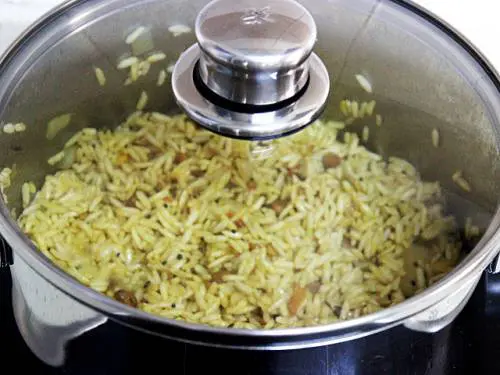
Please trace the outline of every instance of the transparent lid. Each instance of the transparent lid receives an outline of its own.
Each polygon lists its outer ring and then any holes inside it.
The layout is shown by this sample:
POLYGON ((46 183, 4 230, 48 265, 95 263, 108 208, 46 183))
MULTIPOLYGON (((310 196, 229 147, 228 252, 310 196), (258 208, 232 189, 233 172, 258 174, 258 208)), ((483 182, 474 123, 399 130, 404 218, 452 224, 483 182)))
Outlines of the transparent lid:
POLYGON ((194 19, 206 1, 131 1, 76 2, 31 33, 25 43, 15 47, 0 67, 0 116, 3 126, 1 165, 13 170, 2 173, 8 206, 18 214, 28 207, 20 219, 21 227, 49 258, 83 283, 111 297, 158 315, 206 324, 248 328, 270 328, 320 324, 365 315, 393 305, 420 292, 446 275, 473 247, 487 227, 497 205, 498 173, 497 131, 500 106, 495 76, 467 43, 413 6, 387 1, 303 1, 315 20, 318 39, 314 50, 330 73, 331 91, 322 119, 294 135, 260 143, 223 138, 200 128, 180 114, 170 87, 170 72, 179 55, 194 43, 194 19), (44 215, 51 216, 43 225, 36 221, 44 215))

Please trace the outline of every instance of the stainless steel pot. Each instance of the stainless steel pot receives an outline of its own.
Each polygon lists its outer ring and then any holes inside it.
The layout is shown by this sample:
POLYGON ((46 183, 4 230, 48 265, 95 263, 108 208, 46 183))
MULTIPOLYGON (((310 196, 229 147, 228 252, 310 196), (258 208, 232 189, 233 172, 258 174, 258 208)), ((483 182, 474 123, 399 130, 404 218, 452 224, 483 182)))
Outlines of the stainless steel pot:
POLYGON ((412 162, 426 179, 439 180, 446 190, 451 210, 459 217, 471 216, 484 230, 484 235, 457 268, 442 280, 422 293, 398 305, 365 317, 323 326, 265 331, 217 328, 169 320, 128 307, 79 284, 45 258, 19 229, 9 211, 21 208, 20 187, 27 179, 41 183, 46 174, 54 171, 44 162, 78 130, 90 125, 103 127, 118 123, 133 110, 140 92, 145 88, 150 94, 150 107, 163 111, 178 111, 171 89, 156 86, 157 74, 148 74, 139 83, 123 87, 124 73, 116 68, 116 61, 130 50, 124 37, 139 25, 145 26, 155 49, 166 51, 168 62, 174 62, 183 51, 195 42, 192 32, 175 36, 167 30, 174 24, 191 25, 206 1, 158 0, 98 0, 90 2, 73 0, 55 9, 40 20, 12 45, 0 62, 0 118, 4 123, 24 121, 28 126, 26 132, 0 135, 1 166, 15 166, 12 186, 7 191, 8 205, 1 201, 0 232, 14 250, 13 275, 13 301, 17 323, 28 345, 45 362, 56 366, 64 362, 64 346, 72 339, 110 319, 146 332, 183 341, 213 346, 267 350, 311 347, 351 340, 379 332, 400 324, 418 331, 435 332, 450 323, 465 305, 482 273, 499 252, 500 214, 497 210, 497 195, 500 179, 499 171, 500 87, 498 76, 482 56, 465 40, 440 21, 406 1, 372 0, 343 1, 319 0, 303 2, 316 21, 318 36, 315 51, 328 68, 332 88, 324 117, 339 117, 338 102, 345 97, 366 97, 353 78, 358 72, 370 77, 380 112, 384 115, 384 126, 373 128, 369 147, 382 154, 404 157, 412 162), (45 138, 46 124, 51 118, 64 113, 73 113, 71 125, 50 142, 45 138), (473 184, 472 193, 464 193, 452 183, 451 174, 461 168, 473 184), (102 88, 96 84, 93 66, 105 69, 108 83, 102 88), (431 131, 435 127, 441 133, 442 145, 438 150, 432 146, 431 131))

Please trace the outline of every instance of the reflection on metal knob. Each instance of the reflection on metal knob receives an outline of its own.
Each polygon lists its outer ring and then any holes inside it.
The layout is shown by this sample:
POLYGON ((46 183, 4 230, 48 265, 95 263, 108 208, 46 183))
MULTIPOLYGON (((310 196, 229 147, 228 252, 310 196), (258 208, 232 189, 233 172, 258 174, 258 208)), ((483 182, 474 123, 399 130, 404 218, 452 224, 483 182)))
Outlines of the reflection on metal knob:
POLYGON ((195 27, 198 44, 191 47, 179 59, 172 75, 172 87, 178 102, 192 119, 214 132, 231 137, 253 139, 263 139, 281 136, 298 131, 316 119, 324 107, 329 91, 329 77, 325 67, 319 58, 312 52, 317 36, 316 27, 312 16, 304 7, 293 0, 247 0, 235 2, 231 0, 215 0, 208 4, 198 15, 195 27))
POLYGON ((205 7, 198 16, 195 29, 198 42, 202 52, 199 64, 199 72, 201 80, 211 91, 232 102, 256 105, 267 105, 277 103, 292 97, 301 91, 307 83, 309 70, 307 60, 311 53, 316 40, 316 28, 313 18, 304 7, 292 0, 250 1, 217 0, 205 7))

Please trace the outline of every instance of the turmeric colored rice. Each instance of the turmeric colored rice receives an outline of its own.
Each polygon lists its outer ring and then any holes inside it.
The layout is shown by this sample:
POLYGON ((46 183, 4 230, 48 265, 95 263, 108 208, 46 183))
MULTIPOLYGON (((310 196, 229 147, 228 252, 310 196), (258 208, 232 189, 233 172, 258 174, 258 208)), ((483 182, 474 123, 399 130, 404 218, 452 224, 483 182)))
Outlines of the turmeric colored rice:
POLYGON ((115 130, 84 129, 68 141, 56 165, 60 171, 46 177, 44 184, 18 219, 21 227, 48 258, 82 283, 121 302, 160 316, 216 326, 267 329, 324 324, 368 314, 398 303, 427 287, 452 269, 459 259, 460 249, 453 218, 443 215, 443 200, 439 183, 422 181, 414 167, 404 160, 393 158, 387 160, 361 146, 357 134, 346 132, 342 123, 318 121, 300 133, 273 141, 259 142, 240 141, 217 136, 198 127, 181 115, 171 117, 158 113, 136 112, 115 130))

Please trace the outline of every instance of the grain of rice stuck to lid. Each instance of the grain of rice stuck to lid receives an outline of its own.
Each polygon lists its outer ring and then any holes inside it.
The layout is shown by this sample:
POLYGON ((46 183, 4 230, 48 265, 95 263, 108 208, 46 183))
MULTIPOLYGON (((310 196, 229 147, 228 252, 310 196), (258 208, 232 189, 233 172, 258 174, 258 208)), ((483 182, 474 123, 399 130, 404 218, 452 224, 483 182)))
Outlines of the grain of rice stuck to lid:
POLYGON ((367 92, 370 93, 374 92, 373 91, 372 85, 371 83, 364 75, 360 74, 356 74, 355 77, 360 86, 367 92))

